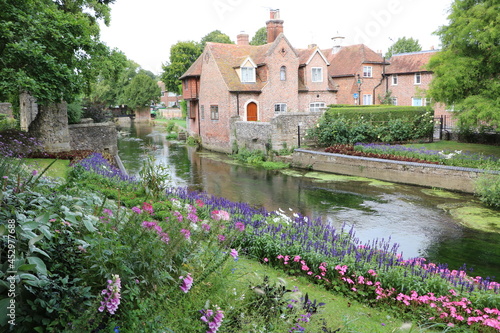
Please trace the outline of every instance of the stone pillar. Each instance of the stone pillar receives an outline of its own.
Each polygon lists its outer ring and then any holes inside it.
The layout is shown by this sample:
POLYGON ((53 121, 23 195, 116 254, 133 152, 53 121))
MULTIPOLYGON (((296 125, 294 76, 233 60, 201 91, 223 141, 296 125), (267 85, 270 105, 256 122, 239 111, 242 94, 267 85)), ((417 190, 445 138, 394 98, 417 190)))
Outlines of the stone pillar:
POLYGON ((19 97, 20 101, 20 125, 22 131, 28 131, 29 127, 31 123, 36 117, 38 113, 38 106, 34 97, 27 92, 22 92, 19 97))
POLYGON ((67 106, 67 102, 63 102, 56 104, 50 104, 46 106, 38 105, 38 113, 36 117, 29 126, 29 133, 36 137, 42 144, 43 148, 46 152, 56 152, 71 151, 70 138, 68 125, 67 106))
POLYGON ((12 107, 11 103, 0 103, 0 113, 6 115, 6 117, 11 118, 13 117, 12 107))

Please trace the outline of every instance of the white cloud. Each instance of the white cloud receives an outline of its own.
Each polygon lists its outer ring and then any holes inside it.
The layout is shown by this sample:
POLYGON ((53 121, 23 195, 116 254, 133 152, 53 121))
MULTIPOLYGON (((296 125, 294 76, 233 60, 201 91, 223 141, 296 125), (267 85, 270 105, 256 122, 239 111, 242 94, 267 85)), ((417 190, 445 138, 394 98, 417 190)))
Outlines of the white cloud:
POLYGON ((441 26, 447 24, 447 10, 453 0, 422 0, 418 1, 404 0, 361 0, 339 1, 310 0, 300 5, 293 1, 277 0, 270 1, 260 0, 249 1, 241 0, 195 0, 185 1, 147 0, 118 0, 112 6, 110 27, 101 26, 101 38, 108 46, 118 48, 144 68, 158 74, 162 72, 161 65, 168 60, 171 46, 181 40, 192 40, 197 41, 210 32, 217 29, 228 35, 234 42, 239 31, 244 31, 252 37, 257 30, 264 26, 269 17, 269 8, 280 9, 280 16, 284 21, 284 32, 294 47, 304 48, 313 43, 317 44, 322 48, 330 48, 332 44, 331 37, 339 34, 345 37, 344 46, 362 42, 374 50, 386 51, 389 46, 400 37, 410 37, 418 39, 424 50, 439 46, 439 38, 431 34, 441 26))

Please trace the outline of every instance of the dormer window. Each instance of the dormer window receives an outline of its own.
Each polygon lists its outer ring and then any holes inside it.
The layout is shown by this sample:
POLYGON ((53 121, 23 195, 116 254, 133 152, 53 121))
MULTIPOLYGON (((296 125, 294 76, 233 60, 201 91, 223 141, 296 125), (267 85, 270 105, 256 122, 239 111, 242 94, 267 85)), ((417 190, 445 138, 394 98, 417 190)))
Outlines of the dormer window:
POLYGON ((241 81, 245 83, 255 83, 256 81, 255 67, 241 67, 241 81))
POLYGON ((280 79, 281 81, 285 81, 286 79, 286 67, 284 66, 283 65, 280 69, 280 79))
POLYGON ((312 70, 312 82, 323 82, 323 78, 322 69, 321 67, 313 67, 312 70))

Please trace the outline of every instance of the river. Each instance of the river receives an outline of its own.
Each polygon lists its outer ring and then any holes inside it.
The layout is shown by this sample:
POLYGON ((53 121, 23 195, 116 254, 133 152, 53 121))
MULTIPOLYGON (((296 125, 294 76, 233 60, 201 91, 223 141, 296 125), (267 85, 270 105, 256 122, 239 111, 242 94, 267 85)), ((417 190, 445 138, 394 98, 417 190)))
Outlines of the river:
POLYGON ((477 201, 475 196, 434 190, 421 187, 391 183, 295 169, 272 171, 244 166, 236 163, 225 155, 206 151, 198 151, 182 142, 167 141, 162 125, 134 124, 130 127, 121 127, 119 133, 119 154, 129 174, 137 174, 141 167, 144 154, 154 154, 157 163, 169 169, 171 186, 180 186, 202 191, 234 201, 245 202, 271 210, 281 209, 286 212, 297 212, 313 218, 320 217, 323 221, 340 227, 344 224, 354 227, 357 237, 364 241, 375 239, 389 239, 398 244, 404 258, 423 257, 434 263, 447 263, 451 269, 460 269, 465 263, 469 274, 500 279, 500 233, 487 233, 464 227, 443 207, 468 205, 477 201))

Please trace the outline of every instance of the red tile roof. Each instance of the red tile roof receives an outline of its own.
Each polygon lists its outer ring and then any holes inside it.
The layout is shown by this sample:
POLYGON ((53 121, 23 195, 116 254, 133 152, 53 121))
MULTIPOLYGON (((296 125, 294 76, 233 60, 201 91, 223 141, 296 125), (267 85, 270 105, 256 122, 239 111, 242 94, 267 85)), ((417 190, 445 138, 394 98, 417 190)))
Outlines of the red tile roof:
POLYGON ((390 60, 390 65, 386 69, 386 74, 396 74, 409 73, 422 72, 427 71, 426 66, 432 56, 438 52, 437 50, 432 50, 430 51, 425 51, 410 53, 405 53, 393 55, 390 60))
POLYGON ((378 63, 383 64, 384 59, 381 55, 375 52, 363 44, 359 44, 342 47, 337 53, 333 54, 332 49, 322 50, 330 63, 329 71, 329 75, 334 77, 353 76, 360 71, 360 65, 363 64, 378 63))

